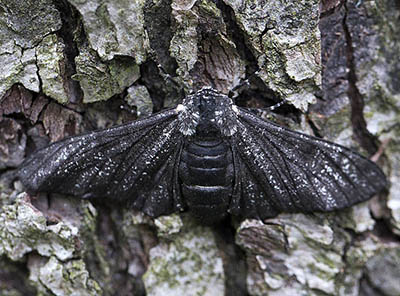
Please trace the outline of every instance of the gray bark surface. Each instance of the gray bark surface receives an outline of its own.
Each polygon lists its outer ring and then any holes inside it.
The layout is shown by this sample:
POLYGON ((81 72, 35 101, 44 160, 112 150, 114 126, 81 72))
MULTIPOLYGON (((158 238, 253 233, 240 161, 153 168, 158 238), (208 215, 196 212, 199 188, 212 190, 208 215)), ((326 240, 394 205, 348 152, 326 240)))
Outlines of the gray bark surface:
POLYGON ((0 295, 327 295, 400 295, 400 28, 400 4, 397 0, 367 1, 333 0, 317 1, 139 0, 86 0, 38 1, 0 0, 0 174, 0 295), (264 115, 278 123, 306 133, 317 135, 354 149, 378 162, 392 183, 388 191, 367 202, 340 212, 313 215, 285 214, 266 220, 227 221, 212 227, 199 225, 186 213, 151 219, 140 213, 114 206, 112 202, 96 203, 53 194, 28 195, 13 175, 25 156, 50 142, 83 132, 127 122, 177 104, 186 94, 203 86, 212 86, 225 94, 246 79, 249 83, 237 91, 236 103, 242 106, 263 108, 285 99, 287 104, 276 112, 264 115))

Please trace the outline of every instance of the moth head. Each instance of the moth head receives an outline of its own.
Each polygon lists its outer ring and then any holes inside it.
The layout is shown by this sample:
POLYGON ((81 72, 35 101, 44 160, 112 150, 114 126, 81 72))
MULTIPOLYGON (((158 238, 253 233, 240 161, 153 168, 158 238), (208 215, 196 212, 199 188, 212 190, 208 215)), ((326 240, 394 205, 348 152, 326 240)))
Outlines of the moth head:
POLYGON ((211 136, 221 136, 219 135, 230 137, 237 131, 237 108, 229 97, 211 88, 206 87, 186 97, 180 105, 176 109, 179 115, 180 125, 180 131, 185 135, 193 135, 195 134, 206 137, 211 136))

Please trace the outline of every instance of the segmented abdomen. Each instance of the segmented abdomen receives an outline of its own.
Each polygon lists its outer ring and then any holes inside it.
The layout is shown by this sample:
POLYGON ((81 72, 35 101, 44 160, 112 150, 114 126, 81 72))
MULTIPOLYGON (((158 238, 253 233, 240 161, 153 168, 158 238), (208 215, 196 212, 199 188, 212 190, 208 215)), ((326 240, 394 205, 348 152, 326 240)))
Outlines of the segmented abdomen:
POLYGON ((185 143, 181 156, 181 160, 179 168, 179 174, 183 197, 191 212, 204 222, 212 223, 211 218, 221 219, 227 212, 233 188, 234 176, 234 172, 232 158, 232 152, 229 145, 220 139, 193 139, 185 143))

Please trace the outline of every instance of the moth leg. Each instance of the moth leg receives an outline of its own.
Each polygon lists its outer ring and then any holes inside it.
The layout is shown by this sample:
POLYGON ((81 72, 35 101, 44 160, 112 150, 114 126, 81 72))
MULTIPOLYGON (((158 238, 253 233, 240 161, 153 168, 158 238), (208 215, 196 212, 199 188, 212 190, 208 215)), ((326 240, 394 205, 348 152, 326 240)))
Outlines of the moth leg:
POLYGON ((232 98, 234 101, 238 96, 238 94, 236 92, 243 87, 249 87, 250 85, 249 78, 247 78, 239 83, 239 84, 235 86, 229 91, 229 95, 228 96, 232 98))
POLYGON ((228 96, 234 100, 237 96, 237 93, 234 97, 233 93, 234 94, 240 89, 244 87, 249 88, 250 84, 250 79, 252 79, 254 77, 258 78, 257 77, 258 73, 259 75, 259 70, 255 71, 246 78, 245 79, 240 81, 240 83, 235 86, 229 91, 229 95, 228 96))
POLYGON ((268 113, 277 109, 282 106, 286 104, 290 104, 287 100, 283 99, 281 101, 271 106, 263 108, 253 108, 245 107, 243 108, 251 112, 260 117, 265 113, 268 113))

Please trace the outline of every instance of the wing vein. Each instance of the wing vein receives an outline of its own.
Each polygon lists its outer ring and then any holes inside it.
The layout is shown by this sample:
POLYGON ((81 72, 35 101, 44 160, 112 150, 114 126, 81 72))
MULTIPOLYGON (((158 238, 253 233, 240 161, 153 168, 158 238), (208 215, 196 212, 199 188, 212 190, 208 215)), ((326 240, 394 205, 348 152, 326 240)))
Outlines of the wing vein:
MULTIPOLYGON (((320 193, 320 190, 316 186, 312 180, 311 176, 315 177, 325 186, 329 187, 329 183, 325 181, 317 174, 309 173, 306 169, 297 163, 292 160, 291 164, 301 170, 307 178, 309 182, 315 190, 313 191, 316 192, 321 201, 324 199, 320 193)), ((319 150, 318 151, 322 153, 326 158, 330 160, 330 164, 333 164, 339 173, 347 179, 347 180, 353 187, 357 188, 355 185, 347 175, 342 173, 341 169, 333 159, 329 155, 325 150, 318 146, 319 150)), ((346 192, 344 191, 335 178, 332 178, 333 182, 338 186, 334 187, 339 189, 348 202, 351 202, 346 192)), ((306 154, 304 150, 297 146, 292 142, 286 139, 286 143, 290 145, 294 148, 301 151, 306 154)), ((287 155, 277 144, 276 146, 273 140, 271 143, 276 149, 280 151, 280 154, 287 155)), ((278 138, 274 133, 268 133, 273 137, 278 138)), ((286 162, 286 158, 284 156, 282 159, 286 162)), ((270 132, 267 129, 266 132, 270 132)), ((294 183, 293 177, 292 180, 294 183)), ((329 175, 332 176, 332 174, 329 175)))
MULTIPOLYGON (((118 180, 120 182, 124 179, 129 171, 130 170, 125 170, 125 172, 123 174, 118 180)), ((136 160, 142 156, 142 153, 137 153, 137 157, 135 158, 134 162, 136 162, 136 160)), ((140 151, 143 151, 147 149, 149 149, 149 147, 145 147, 148 145, 143 145, 143 149, 140 151)), ((138 176, 143 174, 143 172, 145 169, 144 167, 141 171, 140 169, 140 173, 137 174, 138 176)), ((165 128, 171 124, 171 122, 167 122, 167 125, 166 123, 165 128)), ((153 126, 154 127, 150 130, 154 130, 156 127, 159 128, 161 127, 159 126, 153 126)), ((151 159, 152 159, 156 156, 155 153, 151 159)), ((151 134, 149 133, 145 136, 149 136, 151 134)), ((121 162, 119 166, 120 168, 120 165, 124 162, 121 162)), ((123 159, 126 160, 126 159, 127 158, 123 159)), ((162 148, 161 146, 160 149, 162 148)), ((164 128, 163 130, 165 130, 164 128)), ((129 161, 128 159, 127 161, 129 161)))
MULTIPOLYGON (((279 179, 281 185, 282 183, 284 187, 285 187, 287 192, 291 192, 290 188, 289 190, 287 186, 287 185, 282 179, 282 177, 274 162, 271 157, 264 149, 262 145, 258 145, 260 149, 264 152, 264 155, 268 158, 269 162, 274 170, 276 174, 276 175, 279 179)), ((269 193, 273 195, 276 195, 274 189, 273 191, 274 185, 272 185, 268 178, 268 175, 267 177, 263 171, 262 173, 264 176, 264 178, 270 186, 271 190, 272 189, 269 193)), ((241 131, 244 132, 249 129, 247 129, 241 122, 240 125, 242 126, 241 131)), ((252 133, 252 137, 254 141, 255 139, 257 143, 260 144, 258 137, 255 137, 252 133)), ((263 182, 258 181, 262 188, 262 184, 263 182)), ((240 138, 240 139, 246 146, 246 143, 240 138)), ((253 175, 257 180, 259 176, 254 176, 254 173, 253 175)), ((275 202, 279 200, 280 199, 275 197, 276 198, 275 202)), ((282 205, 279 205, 279 208, 283 208, 282 205)), ((251 168, 250 170, 249 168, 249 172, 252 172, 251 168)), ((266 189, 268 188, 264 188, 264 190, 266 189)))
MULTIPOLYGON (((261 142, 263 145, 264 142, 270 145, 270 147, 274 148, 277 156, 279 156, 281 161, 285 166, 287 174, 285 174, 285 170, 279 170, 274 166, 275 170, 280 174, 284 174, 288 180, 291 181, 293 185, 296 184, 291 173, 290 173, 293 165, 298 168, 303 174, 307 179, 309 184, 315 189, 314 191, 317 195, 320 200, 323 201, 323 198, 319 190, 316 186, 312 180, 312 177, 308 173, 305 168, 301 166, 294 161, 290 161, 291 166, 288 165, 288 161, 287 154, 277 145, 276 145, 274 141, 267 141, 269 140, 261 142)), ((303 199, 299 196, 297 191, 288 187, 286 183, 282 180, 288 194, 289 199, 290 196, 297 197, 297 199, 304 204, 303 199)), ((322 184, 329 185, 321 179, 315 175, 322 184)), ((263 149, 261 144, 260 146, 265 154, 267 154, 266 150, 263 149)), ((253 138, 259 139, 255 136, 253 131, 253 138)), ((260 140, 257 140, 259 144, 260 140)))

